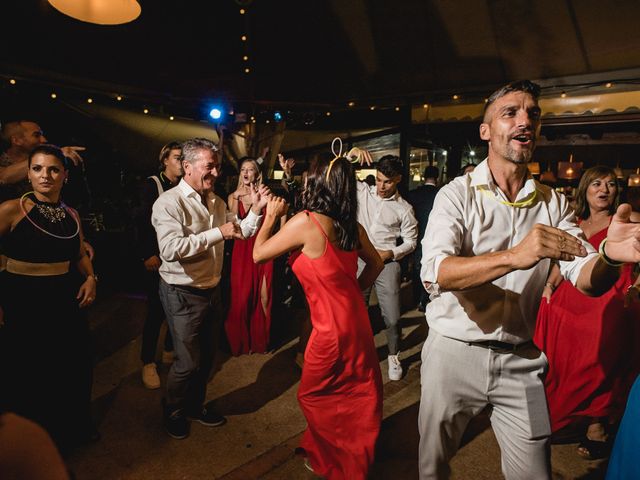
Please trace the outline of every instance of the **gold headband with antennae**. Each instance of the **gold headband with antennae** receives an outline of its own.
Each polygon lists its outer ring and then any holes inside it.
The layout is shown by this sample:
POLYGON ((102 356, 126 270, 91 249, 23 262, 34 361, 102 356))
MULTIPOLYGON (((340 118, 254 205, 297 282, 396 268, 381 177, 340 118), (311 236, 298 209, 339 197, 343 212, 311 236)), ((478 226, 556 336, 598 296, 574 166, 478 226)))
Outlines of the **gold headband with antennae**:
MULTIPOLYGON (((335 137, 332 142, 331 147, 332 152, 334 156, 333 160, 331 160, 327 169, 326 176, 326 181, 328 182, 330 172, 334 163, 338 158, 342 157, 342 141, 339 137, 335 137), (337 141, 339 145, 339 149, 337 153, 335 147, 337 141)), ((344 157, 352 163, 359 162, 362 154, 362 152, 358 147, 353 147, 344 157)))

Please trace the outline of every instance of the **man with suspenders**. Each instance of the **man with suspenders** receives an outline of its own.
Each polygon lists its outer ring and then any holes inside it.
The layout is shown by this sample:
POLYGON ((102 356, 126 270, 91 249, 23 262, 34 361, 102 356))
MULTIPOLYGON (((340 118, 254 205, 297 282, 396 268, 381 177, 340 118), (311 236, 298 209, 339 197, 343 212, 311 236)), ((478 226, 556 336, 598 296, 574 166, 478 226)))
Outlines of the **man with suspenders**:
MULTIPOLYGON (((142 336, 141 360, 143 364, 142 373, 142 380, 145 387, 149 389, 156 389, 160 387, 160 380, 156 369, 155 356, 161 326, 165 316, 159 297, 159 277, 158 270, 161 264, 155 230, 151 223, 152 205, 161 193, 177 185, 183 173, 181 163, 181 144, 177 142, 170 142, 162 148, 159 157, 159 175, 154 175, 147 178, 141 188, 140 195, 140 206, 137 218, 137 224, 139 256, 143 262, 145 269, 145 291, 147 295, 147 304, 148 308, 142 336)), ((163 363, 171 363, 173 347, 171 336, 167 329, 162 357, 163 363)))

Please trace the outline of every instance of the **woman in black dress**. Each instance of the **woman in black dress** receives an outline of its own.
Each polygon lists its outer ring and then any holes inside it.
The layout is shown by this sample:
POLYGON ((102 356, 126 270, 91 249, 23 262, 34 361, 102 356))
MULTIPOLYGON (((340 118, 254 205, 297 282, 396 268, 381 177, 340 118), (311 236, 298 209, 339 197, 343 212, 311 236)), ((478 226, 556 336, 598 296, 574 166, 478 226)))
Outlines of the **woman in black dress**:
POLYGON ((19 198, 0 203, 0 237, 7 260, 0 290, 0 303, 4 324, 0 348, 2 377, 0 400, 5 408, 35 421, 45 427, 62 450, 88 439, 93 433, 90 417, 91 363, 88 326, 80 314, 80 308, 90 305, 95 300, 97 279, 85 250, 81 247, 83 238, 78 213, 61 202, 61 191, 68 175, 66 160, 61 150, 54 145, 41 145, 31 152, 28 164, 28 178, 34 190, 19 198), (84 279, 79 286, 76 276, 69 272, 72 263, 84 279))

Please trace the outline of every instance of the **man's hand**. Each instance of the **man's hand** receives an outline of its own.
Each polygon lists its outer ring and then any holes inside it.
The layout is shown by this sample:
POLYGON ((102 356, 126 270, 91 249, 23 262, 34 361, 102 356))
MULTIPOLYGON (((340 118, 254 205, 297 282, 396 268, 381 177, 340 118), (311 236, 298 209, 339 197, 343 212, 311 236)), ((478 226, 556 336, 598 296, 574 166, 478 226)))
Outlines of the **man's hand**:
POLYGON ((250 192, 251 196, 252 210, 255 214, 260 215, 261 211, 267 204, 269 199, 272 195, 271 191, 267 186, 263 184, 256 188, 252 187, 250 192))
POLYGON ((244 239, 240 227, 237 223, 232 222, 228 222, 218 227, 220 230, 225 240, 234 239, 244 239))
POLYGON ((154 255, 144 260, 144 266, 146 270, 150 272, 157 271, 158 271, 161 265, 161 261, 159 257, 156 255, 154 255))
POLYGON ((634 263, 640 262, 640 223, 635 223, 631 222, 632 209, 629 204, 622 204, 618 208, 609 226, 607 234, 607 240, 604 249, 606 256, 610 259, 617 262, 634 263))
POLYGON ((384 263, 386 263, 394 259, 393 251, 391 250, 376 250, 379 255, 384 263))
POLYGON ((77 166, 84 161, 78 152, 86 151, 86 148, 81 146, 66 146, 61 148, 62 151, 65 157, 69 158, 75 164, 73 165, 77 166))
POLYGON ((287 214, 288 208, 288 204, 283 198, 272 195, 269 199, 267 205, 266 216, 277 219, 287 214))
POLYGON ((359 147, 354 147, 345 155, 349 160, 353 160, 355 158, 358 163, 362 166, 366 165, 369 166, 373 163, 372 158, 370 154, 367 150, 358 148, 359 147))
POLYGON ((581 257, 586 256, 587 252, 580 240, 564 231, 554 227, 540 224, 536 224, 533 228, 521 242, 508 251, 512 257, 512 265, 514 269, 525 270, 531 268, 544 258, 556 259, 566 261, 570 261, 574 260, 576 256, 581 257))

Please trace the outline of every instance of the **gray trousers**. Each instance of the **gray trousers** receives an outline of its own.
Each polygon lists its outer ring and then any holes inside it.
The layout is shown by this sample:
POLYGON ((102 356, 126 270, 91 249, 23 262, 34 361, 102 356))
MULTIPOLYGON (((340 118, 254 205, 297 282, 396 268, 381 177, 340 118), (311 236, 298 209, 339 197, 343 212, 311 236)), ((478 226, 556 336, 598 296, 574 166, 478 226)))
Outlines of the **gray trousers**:
MULTIPOLYGON (((386 334, 388 345, 389 355, 396 355, 399 351, 399 335, 398 322, 400 318, 400 299, 401 267, 399 263, 393 261, 384 265, 384 268, 375 281, 374 284, 383 320, 386 327, 386 334)), ((371 292, 371 288, 367 288, 363 293, 365 305, 368 305, 371 292)), ((358 276, 364 268, 365 263, 359 259, 358 262, 358 276)))
POLYGON ((502 470, 506 480, 545 480, 551 478, 550 454, 548 439, 550 431, 547 405, 542 378, 548 366, 546 357, 533 345, 515 353, 498 353, 479 346, 470 346, 463 342, 445 337, 431 329, 422 351, 421 382, 421 399, 418 424, 420 434, 419 455, 420 480, 448 478, 450 473, 448 462, 456 453, 467 424, 489 404, 493 407, 490 416, 491 424, 500 447, 502 470))
POLYGON ((168 284, 160 278, 160 297, 174 344, 174 361, 171 366, 167 377, 166 398, 167 408, 169 412, 181 409, 194 413, 198 412, 204 403, 209 375, 213 366, 214 352, 213 315, 214 311, 213 302, 215 289, 204 290, 168 284))

